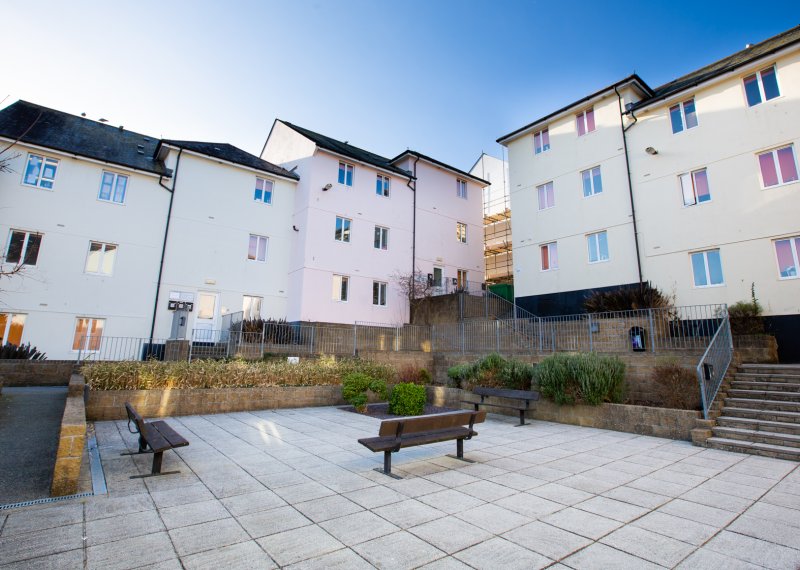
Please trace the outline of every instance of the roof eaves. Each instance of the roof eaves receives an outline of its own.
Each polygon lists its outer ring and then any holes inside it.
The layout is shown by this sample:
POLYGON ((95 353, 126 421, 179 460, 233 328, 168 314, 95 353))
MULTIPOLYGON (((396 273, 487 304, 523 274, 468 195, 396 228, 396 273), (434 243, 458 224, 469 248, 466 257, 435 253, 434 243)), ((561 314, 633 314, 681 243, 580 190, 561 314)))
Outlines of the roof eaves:
POLYGON ((469 173, 437 160, 419 152, 410 149, 400 154, 391 160, 392 163, 396 162, 407 155, 419 157, 421 159, 440 167, 455 173, 461 176, 469 178, 478 183, 484 186, 490 185, 490 182, 489 182, 469 173))

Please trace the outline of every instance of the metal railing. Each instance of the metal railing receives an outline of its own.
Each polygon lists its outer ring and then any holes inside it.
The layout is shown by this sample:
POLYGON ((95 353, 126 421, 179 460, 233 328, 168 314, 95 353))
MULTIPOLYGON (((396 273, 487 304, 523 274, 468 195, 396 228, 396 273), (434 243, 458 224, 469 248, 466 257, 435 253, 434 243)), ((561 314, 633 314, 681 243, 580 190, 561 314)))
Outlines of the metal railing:
POLYGON ((429 281, 429 290, 430 296, 438 296, 456 293, 465 293, 478 296, 483 294, 487 287, 485 283, 472 281, 460 282, 454 278, 443 278, 439 284, 429 281))
POLYGON ((131 360, 146 360, 150 358, 163 359, 167 341, 163 339, 155 339, 132 337, 112 337, 95 335, 81 337, 77 357, 77 362, 100 360, 114 360, 118 361, 131 360))
POLYGON ((709 412, 733 358, 733 342, 729 318, 725 315, 699 362, 697 366, 696 371, 700 387, 704 418, 709 420, 709 412))

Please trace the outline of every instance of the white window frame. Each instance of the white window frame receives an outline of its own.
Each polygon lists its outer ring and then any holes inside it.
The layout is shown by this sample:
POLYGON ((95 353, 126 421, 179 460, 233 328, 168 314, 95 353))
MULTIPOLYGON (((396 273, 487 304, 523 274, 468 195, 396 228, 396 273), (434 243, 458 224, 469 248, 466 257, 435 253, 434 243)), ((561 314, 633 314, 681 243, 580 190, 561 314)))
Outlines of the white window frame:
POLYGON ((347 303, 349 299, 349 276, 338 274, 333 274, 332 283, 332 299, 334 302, 347 303), (344 284, 345 298, 341 299, 342 290, 344 284), (336 296, 334 296, 334 289, 336 292, 336 296))
POLYGON ((553 181, 550 181, 536 187, 537 193, 537 201, 538 211, 541 211, 553 208, 555 207, 555 200, 554 185, 553 181), (553 197, 552 204, 547 205, 547 192, 548 186, 550 187, 552 196, 553 197), (544 196, 544 207, 542 207, 542 201, 541 196, 542 191, 544 196))
POLYGON ((118 252, 119 248, 118 244, 102 242, 92 240, 90 241, 85 264, 85 273, 90 275, 109 276, 113 275, 117 252, 118 252), (100 253, 98 265, 98 271, 89 271, 89 260, 91 255, 92 247, 95 244, 102 246, 102 249, 98 251, 100 253), (113 258, 111 264, 110 272, 107 273, 102 270, 109 246, 113 248, 113 258))
POLYGON ((555 271, 559 269, 558 256, 558 252, 557 241, 540 244, 540 271, 544 272, 555 271), (546 248, 548 252, 548 259, 549 267, 544 269, 542 262, 541 251, 546 248), (553 250, 556 254, 556 261, 555 266, 552 261, 553 257, 553 250))
POLYGON ((579 137, 585 136, 596 130, 596 117, 594 113, 594 108, 590 107, 575 115, 576 123, 576 130, 579 137), (590 131, 589 124, 587 118, 587 114, 591 112, 593 117, 594 127, 590 131), (583 124, 584 129, 584 133, 582 135, 578 126, 579 122, 583 124))
POLYGON ((336 217, 334 231, 334 241, 342 243, 351 243, 352 233, 352 219, 337 215, 336 217), (337 228, 339 220, 342 220, 342 225, 341 240, 336 234, 337 228))
POLYGON ((457 241, 463 244, 467 244, 467 235, 468 227, 466 223, 461 222, 457 222, 457 241))
POLYGON ((254 295, 243 295, 242 300, 242 307, 243 319, 261 319, 261 310, 263 306, 263 297, 254 295), (253 300, 257 300, 256 306, 258 310, 256 314, 253 313, 254 304, 253 300), (251 300, 248 304, 247 300, 251 300))
POLYGON ((247 260, 258 263, 267 263, 269 252, 269 237, 257 234, 250 233, 248 240, 248 249, 247 260), (256 238, 256 250, 255 257, 250 257, 250 242, 252 242, 253 238, 256 238), (262 239, 264 242, 264 259, 259 259, 258 254, 261 248, 262 239))
POLYGON ((41 254, 41 250, 44 234, 36 232, 20 229, 11 228, 2 261, 4 263, 14 264, 16 266, 36 267, 38 265, 39 255, 41 254), (8 254, 13 236, 14 233, 21 233, 25 235, 20 253, 20 257, 18 262, 8 261, 8 254), (36 262, 32 264, 26 264, 25 261, 29 244, 30 238, 33 234, 41 237, 37 254, 36 262))
POLYGON ((466 181, 461 179, 457 179, 457 197, 463 199, 467 199, 468 196, 467 183, 466 181))
POLYGON ((0 315, 4 315, 6 317, 6 321, 2 331, 0 331, 2 334, 0 337, 0 347, 10 342, 8 339, 10 334, 10 329, 12 325, 12 322, 15 317, 22 317, 22 330, 20 335, 19 346, 23 344, 25 324, 27 319, 28 313, 22 313, 0 312, 0 315))
POLYGON ((719 248, 697 251, 690 252, 689 257, 692 279, 693 287, 700 289, 719 287, 725 286, 724 270, 723 268, 721 252, 719 248), (722 275, 722 282, 715 284, 711 284, 710 269, 708 261, 708 253, 714 251, 718 252, 720 263, 720 271, 722 275), (707 285, 698 285, 697 286, 694 271, 693 257, 696 255, 702 255, 704 266, 706 281, 707 285))
POLYGON ((337 171, 337 183, 343 186, 349 187, 353 187, 354 183, 355 169, 355 165, 344 161, 339 161, 339 165, 337 171), (344 176, 342 181, 339 181, 339 173, 344 169, 344 176), (347 175, 348 169, 350 172, 350 184, 347 184, 347 175))
POLYGON ((28 152, 27 157, 22 175, 22 184, 26 186, 33 187, 50 191, 54 191, 55 183, 61 160, 41 154, 28 152), (30 183, 26 181, 28 169, 31 158, 38 158, 41 162, 41 167, 37 176, 35 183, 30 183), (43 175, 46 163, 55 166, 55 172, 53 178, 44 178, 43 175), (50 182, 50 187, 44 186, 41 184, 44 182, 50 182))
POLYGON ((377 174, 376 183, 376 196, 388 198, 390 195, 391 182, 391 178, 388 176, 380 174, 377 174), (378 193, 378 184, 380 184, 381 191, 382 192, 378 193))
POLYGON ((384 282, 377 281, 373 281, 372 296, 372 302, 373 306, 386 307, 387 303, 388 283, 384 282), (378 294, 377 302, 376 304, 375 292, 376 286, 379 288, 377 290, 378 294))
POLYGON ((603 194, 602 173, 601 165, 598 165, 584 170, 580 171, 581 181, 581 191, 584 198, 591 198, 603 194), (589 178, 591 190, 591 194, 585 195, 583 181, 585 172, 589 174, 589 178), (600 179, 600 190, 598 191, 595 187, 595 182, 593 174, 593 170, 598 170, 598 174, 600 179))
POLYGON ((800 236, 790 236, 790 237, 775 239, 773 241, 773 249, 775 256, 779 280, 783 281, 800 279, 800 252, 798 249, 796 241, 800 238, 800 236), (795 271, 795 275, 785 277, 781 275, 781 269, 777 253, 777 242, 787 241, 789 244, 793 259, 795 271))
POLYGON ((778 152, 786 148, 790 148, 792 155, 796 172, 800 175, 800 168, 798 168, 797 154, 793 143, 757 153, 756 158, 762 189, 770 189, 791 184, 797 183, 800 179, 785 181, 778 157, 778 152), (771 154, 775 166, 779 181, 777 184, 766 186, 760 161, 760 156, 771 154))
POLYGON ((75 324, 72 337, 72 352, 84 352, 94 353, 99 351, 101 346, 106 324, 106 318, 86 317, 79 317, 81 316, 75 318, 75 324), (78 325, 81 320, 88 320, 88 324, 87 329, 88 333, 83 339, 83 344, 77 348, 75 348, 76 335, 78 331, 78 325), (97 322, 102 322, 101 331, 100 335, 91 335, 91 332, 97 322), (89 348, 89 342, 94 338, 98 338, 98 348, 89 348))
POLYGON ((602 231, 594 232, 586 235, 587 243, 587 256, 589 264, 593 264, 604 263, 610 261, 610 248, 607 229, 602 231), (607 250, 607 258, 602 259, 600 244, 600 235, 605 233, 605 238, 607 250), (591 256, 588 252, 591 244, 591 238, 595 237, 595 252, 598 258, 594 261, 591 260, 591 256))
POLYGON ((128 196, 130 187, 130 177, 129 175, 107 170, 103 170, 101 174, 101 184, 97 196, 97 200, 102 202, 119 205, 125 205, 127 196, 128 196), (103 184, 106 174, 113 176, 113 181, 111 185, 111 190, 108 198, 102 198, 103 184), (115 198, 120 177, 125 179, 125 187, 123 193, 122 200, 120 201, 115 200, 115 198))
POLYGON ((376 244, 373 238, 373 245, 374 249, 381 251, 388 251, 388 238, 389 228, 381 226, 376 225, 374 232, 374 238, 378 236, 378 243, 376 244))
POLYGON ((670 127, 673 135, 679 134, 688 130, 699 126, 699 118, 698 116, 696 99, 692 97, 668 107, 668 112, 670 127), (696 124, 691 127, 688 126, 686 118, 685 105, 690 102, 692 102, 694 106, 694 113, 696 124), (681 120, 681 129, 677 131, 672 130, 672 108, 678 107, 681 120))
POLYGON ((678 175, 678 178, 680 194, 683 207, 689 207, 702 205, 713 201, 710 185, 708 181, 708 174, 706 167, 678 175), (706 181, 709 188, 709 199, 700 203, 698 197, 697 190, 696 175, 701 172, 705 172, 706 181), (695 202, 689 203, 686 202, 687 193, 684 184, 686 182, 691 185, 691 190, 694 201, 695 202))
POLYGON ((783 90, 781 86, 777 71, 777 67, 775 64, 762 68, 754 73, 750 73, 742 77, 742 90, 747 108, 752 108, 773 100, 783 97, 783 90), (779 93, 779 95, 770 99, 767 99, 763 84, 762 72, 772 69, 779 93), (756 82, 761 100, 757 103, 750 105, 747 96, 747 92, 745 82, 747 79, 754 76, 756 77, 756 82))
POLYGON ((537 131, 533 134, 534 156, 541 154, 550 150, 551 148, 549 136, 549 126, 537 131), (543 139, 545 134, 547 134, 548 141, 546 145, 544 144, 543 139), (537 138, 538 136, 539 146, 537 146, 537 138))
POLYGON ((260 202, 266 205, 272 205, 273 201, 275 183, 272 179, 261 177, 256 177, 256 186, 254 189, 253 200, 256 202, 260 202), (259 181, 263 183, 262 194, 261 198, 256 197, 256 193, 258 190, 258 186, 259 181), (270 185, 269 196, 269 201, 265 200, 266 193, 266 189, 268 183, 270 185))

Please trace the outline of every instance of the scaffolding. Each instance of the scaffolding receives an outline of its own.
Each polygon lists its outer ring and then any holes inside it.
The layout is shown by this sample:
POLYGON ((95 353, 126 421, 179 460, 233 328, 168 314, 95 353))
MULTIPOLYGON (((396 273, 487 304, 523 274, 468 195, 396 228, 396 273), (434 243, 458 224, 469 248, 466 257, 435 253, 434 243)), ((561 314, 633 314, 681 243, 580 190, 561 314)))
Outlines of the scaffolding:
POLYGON ((513 284, 513 268, 511 214, 507 164, 504 160, 483 153, 474 166, 471 173, 491 183, 484 189, 483 196, 484 244, 485 278, 487 284, 513 284))

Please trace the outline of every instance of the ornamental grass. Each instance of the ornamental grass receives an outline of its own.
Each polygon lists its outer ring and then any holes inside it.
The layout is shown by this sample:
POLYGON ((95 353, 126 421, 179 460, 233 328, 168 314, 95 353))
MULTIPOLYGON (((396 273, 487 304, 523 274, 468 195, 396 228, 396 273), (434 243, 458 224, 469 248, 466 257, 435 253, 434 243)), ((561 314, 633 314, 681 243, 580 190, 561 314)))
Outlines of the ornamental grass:
POLYGON ((356 372, 365 374, 388 383, 394 382, 396 371, 392 366, 356 358, 341 358, 323 357, 316 359, 302 359, 299 363, 291 364, 284 360, 259 361, 233 360, 203 360, 168 362, 153 360, 141 362, 96 362, 82 365, 81 372, 92 390, 125 390, 262 387, 269 386, 307 386, 340 385, 346 375, 356 372))

